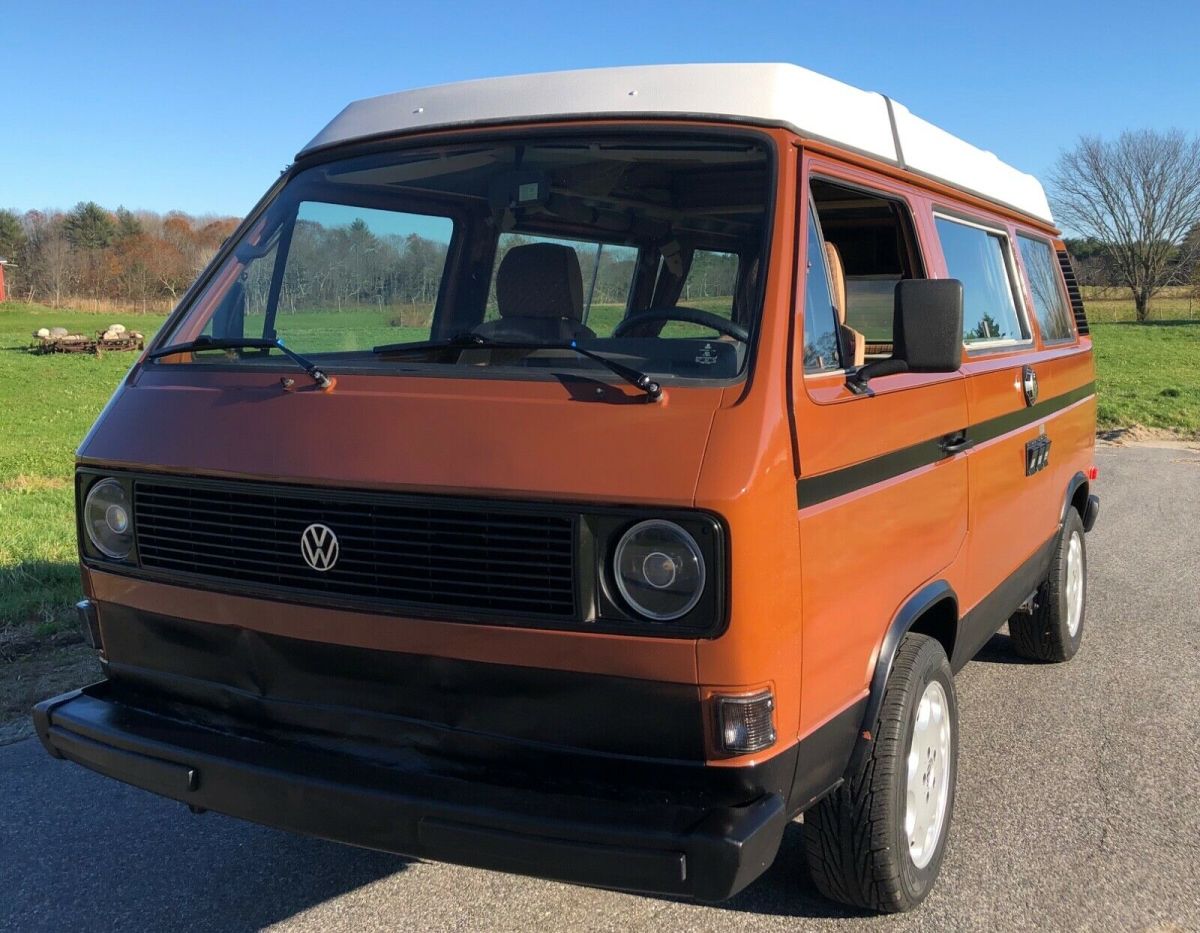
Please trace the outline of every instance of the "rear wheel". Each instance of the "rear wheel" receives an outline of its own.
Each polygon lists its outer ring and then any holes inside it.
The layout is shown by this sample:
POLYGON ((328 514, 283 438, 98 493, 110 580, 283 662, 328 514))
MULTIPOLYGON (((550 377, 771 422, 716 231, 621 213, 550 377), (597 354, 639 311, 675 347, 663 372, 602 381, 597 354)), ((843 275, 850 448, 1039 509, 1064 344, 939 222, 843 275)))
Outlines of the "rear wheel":
POLYGON ((1072 507, 1068 512, 1059 535, 1046 580, 1038 588, 1032 613, 1016 613, 1009 620, 1009 631, 1014 650, 1024 658, 1045 662, 1060 662, 1068 660, 1076 654, 1081 644, 1086 606, 1086 575, 1087 567, 1085 537, 1082 520, 1077 511, 1072 507))
POLYGON ((940 870, 953 809, 958 747, 957 705, 950 665, 941 644, 928 636, 910 633, 900 642, 887 683, 878 718, 871 728, 873 741, 853 758, 842 786, 805 813, 804 839, 807 861, 815 884, 825 896, 855 906, 883 912, 909 910, 924 900, 940 870))

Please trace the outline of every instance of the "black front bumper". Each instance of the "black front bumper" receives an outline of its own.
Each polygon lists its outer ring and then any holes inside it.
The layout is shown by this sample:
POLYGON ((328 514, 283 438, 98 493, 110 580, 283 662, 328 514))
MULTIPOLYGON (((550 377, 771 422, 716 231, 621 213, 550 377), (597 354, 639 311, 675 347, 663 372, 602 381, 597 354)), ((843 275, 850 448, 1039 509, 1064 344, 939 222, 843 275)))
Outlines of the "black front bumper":
POLYGON ((695 799, 632 792, 626 796, 582 796, 550 780, 539 786, 491 783, 485 775, 449 774, 415 763, 347 751, 270 734, 223 729, 180 713, 179 707, 154 708, 107 681, 39 703, 33 715, 39 738, 52 755, 198 808, 212 810, 283 829, 395 853, 584 884, 716 901, 734 895, 762 873, 775 857, 789 815, 781 794, 767 793, 743 805, 707 805, 695 799))

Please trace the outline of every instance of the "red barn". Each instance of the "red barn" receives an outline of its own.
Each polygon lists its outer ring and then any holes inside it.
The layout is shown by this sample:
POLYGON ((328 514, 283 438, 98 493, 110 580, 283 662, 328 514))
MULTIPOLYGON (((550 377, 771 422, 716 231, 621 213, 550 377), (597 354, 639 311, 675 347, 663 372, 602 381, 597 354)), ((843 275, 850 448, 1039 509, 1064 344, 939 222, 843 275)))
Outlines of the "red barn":
POLYGON ((6 301, 5 276, 5 267, 7 264, 5 260, 0 259, 0 302, 6 301))

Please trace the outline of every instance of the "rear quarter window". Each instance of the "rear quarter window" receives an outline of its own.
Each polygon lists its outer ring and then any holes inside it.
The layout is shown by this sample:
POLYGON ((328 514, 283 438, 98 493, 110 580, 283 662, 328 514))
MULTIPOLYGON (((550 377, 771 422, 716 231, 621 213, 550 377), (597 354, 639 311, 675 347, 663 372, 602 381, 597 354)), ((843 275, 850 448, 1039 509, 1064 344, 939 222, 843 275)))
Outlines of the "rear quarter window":
POLYGON ((1060 279, 1061 275, 1057 258, 1048 243, 1022 235, 1018 235, 1017 242, 1029 284, 1032 302, 1043 340, 1047 342, 1073 339, 1072 319, 1073 315, 1060 279))

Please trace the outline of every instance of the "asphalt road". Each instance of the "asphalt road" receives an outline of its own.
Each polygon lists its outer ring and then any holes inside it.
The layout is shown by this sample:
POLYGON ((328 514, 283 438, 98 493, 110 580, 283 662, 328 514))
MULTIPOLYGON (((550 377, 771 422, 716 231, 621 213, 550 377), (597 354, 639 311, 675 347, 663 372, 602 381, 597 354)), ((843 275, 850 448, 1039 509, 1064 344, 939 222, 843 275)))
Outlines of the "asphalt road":
POLYGON ((867 927, 894 930, 1200 930, 1200 461, 1200 451, 1111 447, 1100 451, 1102 514, 1089 543, 1090 603, 1082 652, 1067 666, 1039 666, 1019 661, 999 634, 959 676, 962 756, 952 839, 939 884, 920 911, 892 919, 849 915, 817 897, 801 866, 799 823, 790 829, 775 867, 737 899, 714 907, 601 891, 405 859, 297 837, 216 815, 192 816, 184 807, 49 758, 33 739, 0 749, 0 930, 249 930, 272 926, 287 930, 855 930, 867 927))

